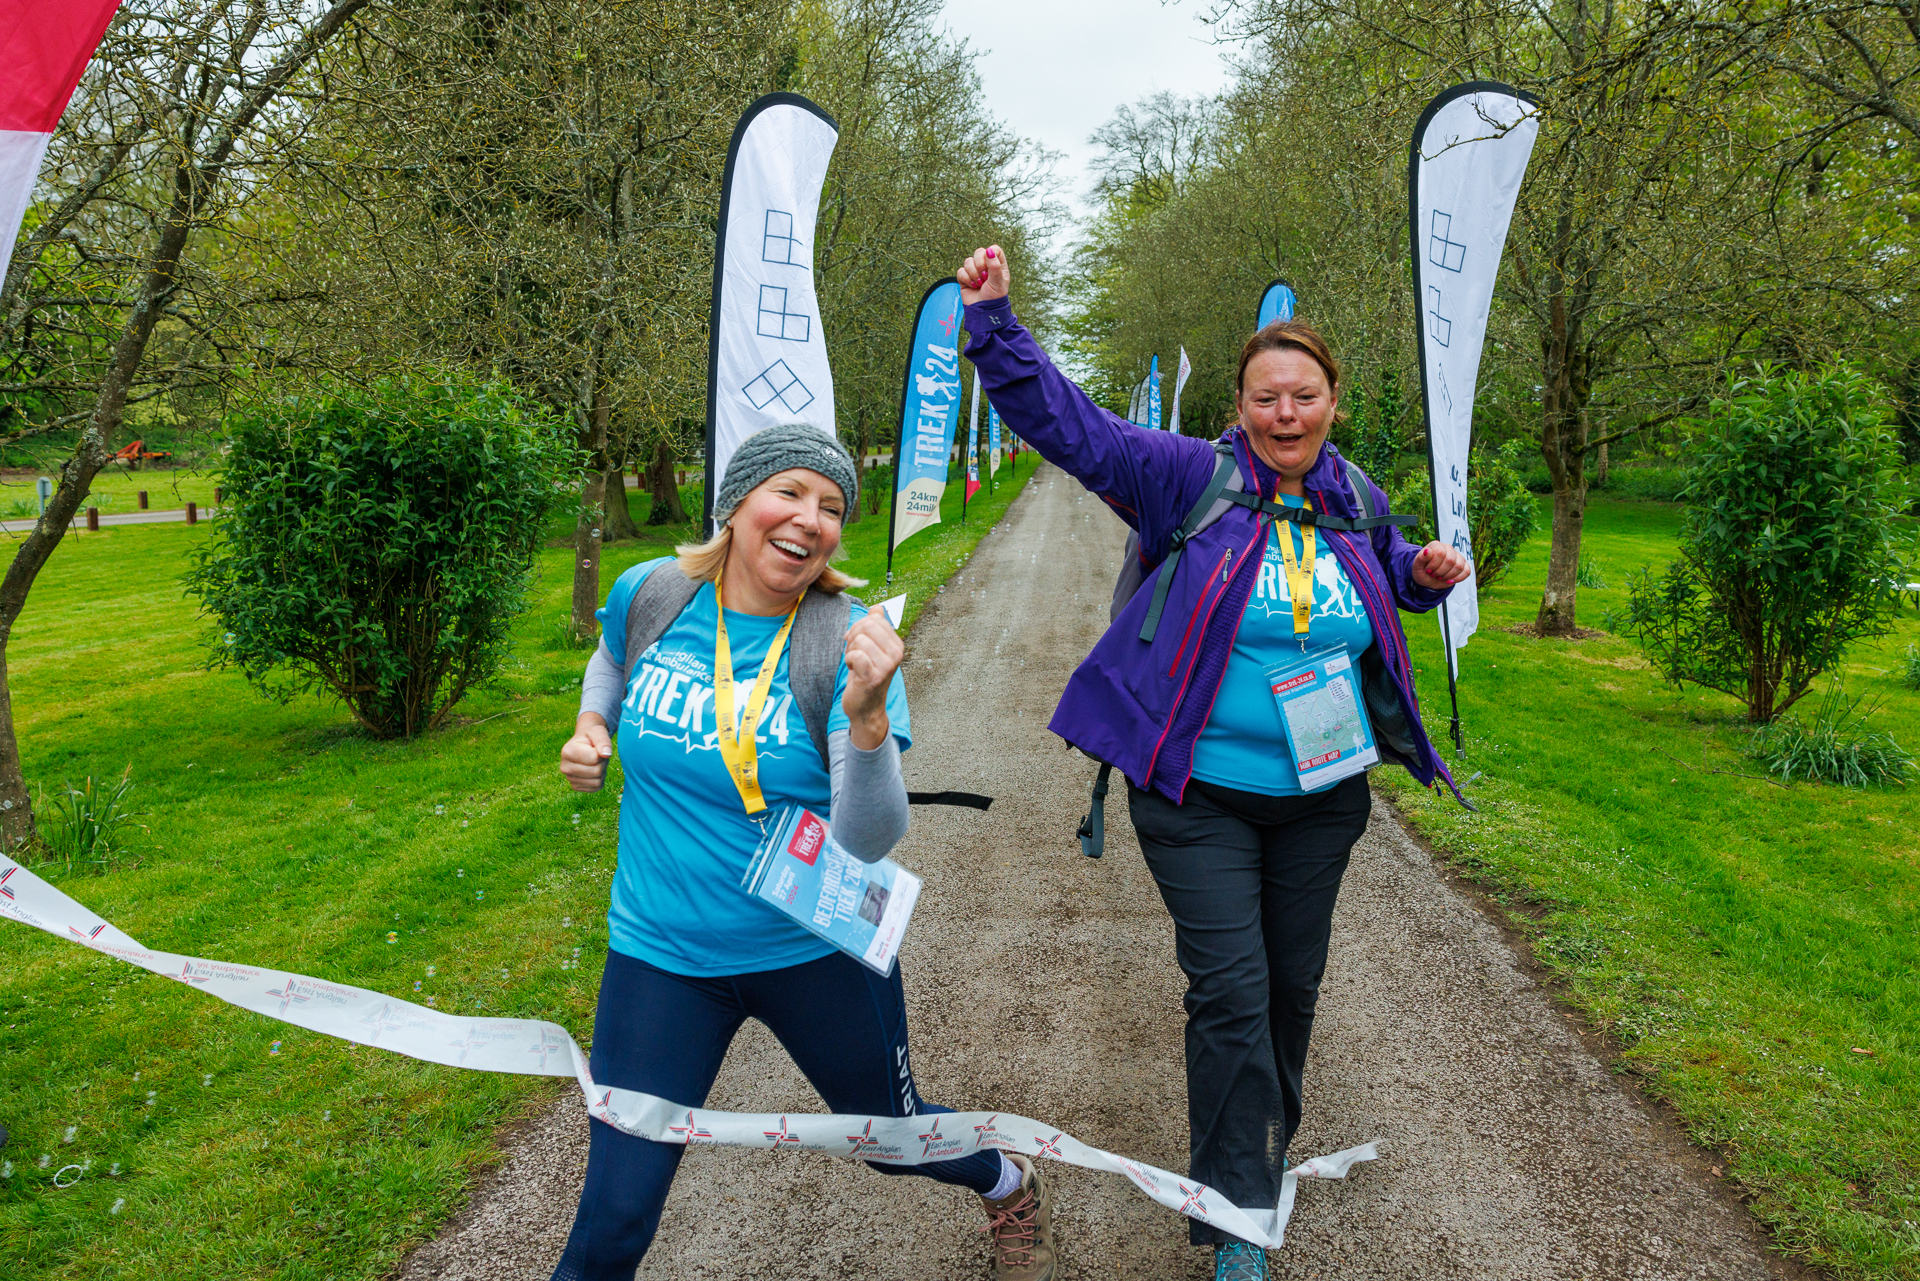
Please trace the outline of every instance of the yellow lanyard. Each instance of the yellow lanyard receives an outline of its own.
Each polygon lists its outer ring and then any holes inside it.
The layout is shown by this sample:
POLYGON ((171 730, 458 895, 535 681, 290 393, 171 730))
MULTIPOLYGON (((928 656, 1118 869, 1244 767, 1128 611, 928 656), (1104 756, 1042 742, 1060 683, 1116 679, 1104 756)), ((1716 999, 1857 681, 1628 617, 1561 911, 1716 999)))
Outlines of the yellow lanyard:
POLYGON ((720 581, 714 580, 717 618, 715 650, 714 695, 719 745, 722 756, 749 815, 767 809, 758 780, 756 735, 757 725, 799 607, 806 593, 802 592, 770 646, 737 728, 734 715, 734 679, 720 581))
MULTIPOLYGON (((1314 588, 1313 572, 1316 554, 1316 528, 1312 525, 1299 525, 1304 552, 1296 559, 1291 532, 1283 527, 1290 522, 1275 521, 1275 533, 1280 545, 1292 603, 1296 636, 1304 638, 1309 630, 1314 588)), ((1312 511, 1310 500, 1304 510, 1312 511)))

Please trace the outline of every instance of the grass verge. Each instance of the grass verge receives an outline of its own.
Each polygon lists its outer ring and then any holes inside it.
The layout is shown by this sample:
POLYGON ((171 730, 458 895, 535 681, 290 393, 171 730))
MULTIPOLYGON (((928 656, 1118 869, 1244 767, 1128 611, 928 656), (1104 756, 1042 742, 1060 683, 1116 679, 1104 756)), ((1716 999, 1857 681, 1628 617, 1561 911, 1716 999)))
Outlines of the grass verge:
MULTIPOLYGON (((208 526, 154 525, 71 533, 46 568, 9 645, 13 706, 30 782, 115 776, 130 764, 147 834, 116 871, 61 882, 71 894, 149 945, 212 958, 275 966, 397 994, 455 1012, 555 1019, 586 1040, 603 952, 618 783, 593 796, 564 790, 553 765, 574 718, 583 655, 563 645, 571 559, 563 547, 541 553, 539 583, 503 680, 467 699, 454 726, 408 743, 374 743, 336 706, 305 698, 283 706, 259 699, 236 675, 203 670, 210 630, 178 587, 187 553, 209 535, 208 526)), ((13 1132, 0 1185, 0 1274, 11 1278, 298 1279, 378 1278, 456 1209, 476 1173, 491 1163, 496 1130, 573 1087, 565 1082, 462 1072, 346 1044, 239 1010, 25 927, 0 922, 0 1121, 13 1132), (81 1167, 71 1188, 53 1186, 66 1166, 81 1167)), ((896 558, 896 583, 917 610, 1018 494, 1004 482, 959 524, 956 487, 947 523, 911 539, 896 558)), ((850 570, 876 582, 862 597, 880 599, 885 517, 849 530, 850 570)), ((603 588, 626 566, 663 553, 689 529, 658 528, 605 550, 603 588)))
MULTIPOLYGON (((1784 1249, 1848 1278, 1920 1278, 1920 830, 1912 789, 1770 783, 1739 750, 1751 733, 1731 698, 1664 686, 1633 647, 1622 640, 1541 641, 1504 630, 1533 619, 1545 575, 1547 535, 1530 543, 1509 578, 1483 596, 1481 629, 1461 655, 1461 712, 1469 737, 1463 766, 1479 816, 1417 789, 1400 771, 1377 771, 1376 784, 1456 869, 1478 883, 1531 939, 1535 956, 1564 982, 1565 997, 1625 1047, 1619 1065, 1676 1108, 1698 1140, 1725 1150, 1727 1167, 1784 1249)), ((1584 546, 1613 588, 1580 592, 1581 623, 1599 627, 1606 607, 1624 604, 1626 571, 1672 558, 1681 515, 1675 506, 1596 499, 1587 513, 1584 546)), ((1920 621, 1906 609, 1893 636, 1853 651, 1844 667, 1846 689, 1882 703, 1872 723, 1908 747, 1920 744, 1920 697, 1901 687, 1902 654, 1920 635, 1920 621)), ((1448 697, 1435 623, 1409 619, 1426 721, 1441 739, 1448 697)))

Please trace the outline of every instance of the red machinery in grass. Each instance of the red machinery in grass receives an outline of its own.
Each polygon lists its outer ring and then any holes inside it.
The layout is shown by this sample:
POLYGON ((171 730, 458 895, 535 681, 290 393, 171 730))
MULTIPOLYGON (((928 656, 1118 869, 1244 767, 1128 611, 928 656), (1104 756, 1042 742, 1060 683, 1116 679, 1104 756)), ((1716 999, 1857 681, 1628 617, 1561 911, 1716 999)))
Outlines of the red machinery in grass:
POLYGON ((113 455, 109 462, 125 462, 130 470, 137 470, 143 462, 152 462, 172 458, 171 452, 144 450, 144 440, 135 439, 113 455))

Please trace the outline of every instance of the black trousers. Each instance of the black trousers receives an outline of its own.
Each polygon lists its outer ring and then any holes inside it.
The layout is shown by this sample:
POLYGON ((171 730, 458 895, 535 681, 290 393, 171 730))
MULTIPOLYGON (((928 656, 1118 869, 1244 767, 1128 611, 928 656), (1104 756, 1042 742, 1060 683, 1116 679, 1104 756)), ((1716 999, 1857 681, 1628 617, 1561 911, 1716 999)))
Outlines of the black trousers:
MULTIPOLYGON (((1277 1203, 1287 1150, 1302 1115, 1302 1077, 1319 988, 1326 965, 1332 915, 1350 852, 1366 827, 1372 800, 1365 775, 1356 775, 1318 794, 1274 797, 1191 781, 1183 805, 1129 786, 1130 814, 1144 854, 1175 924, 1178 962, 1188 979, 1185 1040, 1190 1124, 1190 1175, 1248 1209, 1270 1209, 1277 1203)), ((1232 1237, 1193 1219, 1190 1236, 1195 1245, 1218 1244, 1232 1237)))

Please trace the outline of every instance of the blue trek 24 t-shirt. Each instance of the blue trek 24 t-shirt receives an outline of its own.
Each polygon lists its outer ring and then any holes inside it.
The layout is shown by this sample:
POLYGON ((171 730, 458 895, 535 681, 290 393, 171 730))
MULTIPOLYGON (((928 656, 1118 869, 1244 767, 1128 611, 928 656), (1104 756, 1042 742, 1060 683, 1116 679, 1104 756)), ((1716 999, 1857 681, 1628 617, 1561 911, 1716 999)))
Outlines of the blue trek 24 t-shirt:
MULTIPOLYGON (((755 733, 760 780, 768 811, 749 817, 719 750, 713 700, 716 592, 706 583, 655 644, 631 661, 616 744, 625 778, 609 922, 611 948, 673 973, 706 978, 769 970, 817 959, 835 949, 768 905, 745 895, 739 885, 761 836, 760 821, 784 804, 799 803, 827 816, 831 777, 790 694, 787 654, 782 655, 755 733)), ((726 610, 738 719, 784 616, 758 616, 726 610)), ((609 651, 623 654, 628 609, 640 583, 669 557, 634 566, 619 577, 598 614, 609 651)), ((903 679, 896 671, 886 701, 893 734, 903 751, 911 742, 903 679)), ((842 660, 832 703, 829 731, 849 728, 841 703, 848 675, 842 660)), ((867 612, 853 601, 852 621, 867 612)))
MULTIPOLYGON (((1278 522, 1269 535, 1256 586, 1245 610, 1211 715, 1195 746, 1192 777, 1220 786, 1268 795, 1302 795, 1276 703, 1266 677, 1268 666, 1300 656, 1300 639, 1295 634, 1291 595, 1278 538, 1291 536, 1297 558, 1305 552, 1301 528, 1291 522, 1278 522)), ((1355 659, 1373 640, 1369 615, 1323 532, 1318 530, 1314 573, 1314 597, 1306 642, 1308 651, 1342 643, 1355 659)), ((1288 506, 1304 506, 1304 499, 1283 495, 1280 500, 1288 506)))

